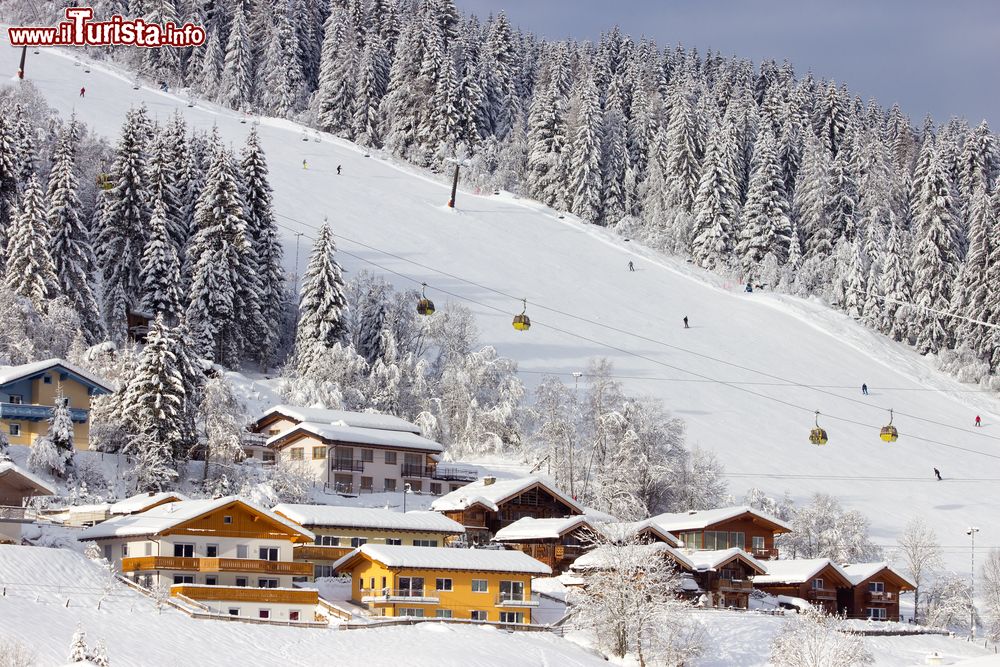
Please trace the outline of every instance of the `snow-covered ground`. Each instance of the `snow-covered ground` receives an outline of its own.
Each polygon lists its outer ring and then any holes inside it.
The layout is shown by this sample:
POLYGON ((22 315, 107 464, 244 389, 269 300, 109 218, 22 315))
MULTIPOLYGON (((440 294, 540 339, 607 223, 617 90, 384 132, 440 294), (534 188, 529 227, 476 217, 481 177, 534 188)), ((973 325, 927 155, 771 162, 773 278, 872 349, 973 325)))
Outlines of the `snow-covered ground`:
MULTIPOLYGON (((787 489, 800 498, 817 491, 828 492, 872 518, 875 541, 891 546, 900 527, 915 514, 933 521, 953 567, 967 569, 966 527, 972 523, 982 529, 976 546, 1000 545, 1000 523, 992 520, 1000 501, 1000 406, 994 396, 975 391, 934 370, 930 362, 817 303, 759 291, 751 293, 675 259, 660 257, 599 228, 559 217, 548 208, 506 195, 458 193, 458 213, 444 208, 449 189, 430 176, 326 135, 321 142, 301 142, 302 130, 290 122, 264 119, 259 127, 275 191, 275 206, 284 230, 289 270, 295 258, 294 232, 304 232, 306 245, 326 215, 335 229, 348 276, 362 269, 399 272, 386 276, 400 288, 425 282, 438 305, 460 297, 477 315, 484 341, 518 362, 526 384, 533 385, 544 372, 562 373, 567 382, 594 357, 609 356, 630 391, 655 395, 688 424, 689 443, 717 452, 732 474, 731 489, 738 498, 748 486, 758 485, 777 495, 787 489), (826 447, 811 447, 806 438, 816 409, 831 438, 826 447), (901 438, 891 446, 878 440, 878 427, 888 421, 888 409, 894 407, 901 438), (515 332, 509 324, 525 296, 533 325, 530 332, 515 332), (935 482, 931 468, 940 468, 946 481, 935 482), (984 428, 972 427, 975 414, 983 415, 984 428), (860 396, 862 381, 871 388, 871 396, 860 396), (636 261, 637 272, 626 271, 629 259, 636 261), (683 316, 690 317, 691 329, 681 327, 683 316)), ((250 128, 236 113, 203 103, 188 109, 187 98, 150 89, 132 90, 130 78, 96 66, 86 75, 66 54, 45 50, 28 54, 27 76, 63 115, 74 112, 94 130, 114 140, 127 107, 142 101, 160 121, 178 109, 196 129, 217 127, 222 139, 239 146, 250 128), (77 96, 81 84, 88 88, 85 100, 77 96)), ((19 50, 1 48, 0 71, 15 72, 19 50)), ((304 265, 307 248, 302 247, 298 264, 304 265)), ((262 403, 271 397, 258 387, 262 403)))

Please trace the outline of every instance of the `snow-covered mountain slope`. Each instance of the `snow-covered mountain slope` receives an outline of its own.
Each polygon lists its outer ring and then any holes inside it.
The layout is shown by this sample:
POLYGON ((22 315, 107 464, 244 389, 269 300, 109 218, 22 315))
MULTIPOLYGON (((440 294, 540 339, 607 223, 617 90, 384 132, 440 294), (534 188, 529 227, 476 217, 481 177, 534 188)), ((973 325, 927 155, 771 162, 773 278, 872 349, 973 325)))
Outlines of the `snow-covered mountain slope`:
MULTIPOLYGON (((566 382, 593 357, 609 356, 630 391, 655 395, 688 424, 689 443, 718 452, 731 474, 731 489, 736 496, 755 484, 776 495, 787 489, 801 498, 815 491, 832 492, 873 519, 875 541, 890 546, 900 526, 916 514, 933 521, 955 567, 967 568, 967 525, 982 527, 977 545, 1000 545, 1000 524, 994 520, 1000 494, 1000 481, 1000 404, 987 393, 975 392, 933 369, 931 363, 817 303, 756 291, 752 294, 683 263, 655 255, 602 230, 507 195, 458 193, 459 212, 447 210, 448 186, 330 136, 303 143, 301 128, 287 121, 262 120, 259 129, 268 158, 280 224, 285 225, 289 269, 295 257, 295 231, 311 235, 326 215, 339 235, 342 262, 351 273, 365 268, 384 274, 400 288, 426 281, 438 306, 450 299, 439 288, 458 296, 477 314, 483 340, 519 362, 526 383, 533 386, 544 370, 563 374, 566 382), (877 427, 888 421, 888 408, 894 408, 901 437, 895 445, 880 442, 877 427), (817 408, 831 439, 826 447, 810 446, 807 437, 817 408), (533 325, 529 332, 514 332, 509 321, 526 296, 533 325), (973 428, 975 414, 983 415, 984 428, 973 428), (935 481, 932 467, 942 470, 944 482, 935 481), (631 258, 637 265, 634 274, 625 267, 631 258), (691 329, 683 329, 682 317, 690 317, 691 329), (863 381, 872 395, 860 395, 863 381)), ((224 140, 239 145, 251 127, 236 113, 203 103, 188 109, 187 98, 145 88, 133 91, 130 78, 96 65, 88 75, 73 65, 73 55, 44 50, 28 56, 27 75, 61 114, 74 112, 93 129, 114 139, 128 106, 142 102, 161 120, 179 109, 194 128, 216 127, 224 140)), ((15 72, 19 51, 0 48, 0 71, 15 72)), ((303 236, 299 265, 304 265, 309 239, 303 236)))
POLYGON ((91 647, 104 638, 111 664, 141 667, 168 667, 193 664, 286 666, 330 664, 331 658, 363 658, 368 665, 452 665, 501 666, 513 664, 510 656, 527 656, 533 664, 577 666, 605 664, 603 660, 552 634, 539 632, 510 634, 488 627, 425 625, 344 632, 332 629, 308 629, 245 624, 193 619, 168 607, 158 611, 153 601, 110 579, 105 571, 74 551, 34 547, 0 546, 0 580, 6 592, 0 599, 0 639, 17 639, 37 654, 38 665, 64 665, 75 628, 79 624, 87 634, 91 647))

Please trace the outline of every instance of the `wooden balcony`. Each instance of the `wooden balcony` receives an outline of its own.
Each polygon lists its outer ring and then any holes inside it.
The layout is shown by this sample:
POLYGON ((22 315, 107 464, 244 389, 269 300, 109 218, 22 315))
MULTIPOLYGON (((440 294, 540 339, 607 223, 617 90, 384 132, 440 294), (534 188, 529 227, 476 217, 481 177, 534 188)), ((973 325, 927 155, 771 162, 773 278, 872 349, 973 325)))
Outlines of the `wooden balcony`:
POLYGON ((751 550, 754 558, 766 560, 778 559, 778 551, 774 548, 759 548, 751 550))
POLYGON ((828 589, 810 589, 807 593, 807 599, 812 600, 837 600, 837 594, 836 590, 828 589))
POLYGON ((294 546, 293 556, 296 561, 334 561, 339 559, 352 551, 353 547, 347 546, 303 545, 294 546))
POLYGON ((172 585, 170 590, 172 596, 182 595, 193 600, 248 602, 314 605, 318 604, 318 592, 313 589, 261 588, 216 586, 185 584, 172 585))
POLYGON ((10 506, 0 505, 0 522, 21 523, 30 523, 38 519, 39 515, 37 511, 33 508, 29 508, 18 506, 10 506))
POLYGON ((313 571, 309 563, 247 559, 221 558, 190 558, 166 556, 144 556, 146 557, 122 558, 122 572, 129 572, 163 570, 192 571, 212 573, 221 573, 225 572, 244 573, 281 574, 297 576, 310 576, 313 571))
POLYGON ((717 582, 717 587, 719 591, 734 592, 748 592, 752 590, 752 581, 745 579, 732 579, 720 578, 717 582))
POLYGON ((866 601, 873 603, 882 603, 889 604, 897 601, 893 593, 891 592, 882 592, 866 591, 866 601))

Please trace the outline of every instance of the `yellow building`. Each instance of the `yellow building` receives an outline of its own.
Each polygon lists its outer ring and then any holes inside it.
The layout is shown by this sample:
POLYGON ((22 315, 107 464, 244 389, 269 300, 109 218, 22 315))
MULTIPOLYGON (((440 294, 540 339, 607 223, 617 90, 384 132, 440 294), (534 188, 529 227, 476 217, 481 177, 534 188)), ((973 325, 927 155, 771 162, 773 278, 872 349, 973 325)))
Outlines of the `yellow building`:
POLYGON ((333 565, 338 574, 350 574, 352 581, 352 600, 381 616, 450 618, 509 624, 531 624, 531 610, 539 605, 531 596, 531 581, 534 576, 550 576, 552 568, 519 551, 421 547, 365 544, 333 565))
POLYGON ((315 543, 298 545, 294 549, 295 560, 312 563, 315 577, 333 577, 332 564, 356 548, 365 544, 381 544, 428 547, 441 547, 463 536, 465 531, 462 525, 436 512, 424 511, 399 512, 386 509, 323 505, 291 504, 278 504, 272 511, 303 526, 315 535, 315 543))
POLYGON ((36 436, 45 434, 60 390, 67 403, 74 426, 74 444, 77 449, 88 449, 91 399, 96 396, 112 392, 113 388, 110 383, 62 359, 50 359, 18 366, 0 367, 0 425, 8 435, 9 442, 14 445, 31 446, 36 436))

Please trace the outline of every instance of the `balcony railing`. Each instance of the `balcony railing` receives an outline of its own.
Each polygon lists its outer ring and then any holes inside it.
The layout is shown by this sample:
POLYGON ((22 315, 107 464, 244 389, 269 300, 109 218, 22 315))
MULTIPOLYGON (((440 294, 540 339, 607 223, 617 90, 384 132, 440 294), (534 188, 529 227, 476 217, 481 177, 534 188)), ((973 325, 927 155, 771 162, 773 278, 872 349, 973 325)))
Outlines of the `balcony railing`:
POLYGON ((433 469, 432 476, 433 479, 448 481, 463 481, 470 482, 478 479, 478 472, 473 469, 467 469, 451 465, 439 465, 433 469))
POLYGON ((172 585, 170 590, 172 596, 182 595, 193 600, 253 602, 264 603, 275 603, 313 605, 318 604, 318 592, 314 589, 264 588, 236 587, 184 584, 172 585))
POLYGON ((283 574, 299 576, 309 576, 314 571, 309 563, 247 559, 223 558, 195 558, 164 556, 144 556, 142 557, 122 558, 122 572, 165 570, 193 571, 213 573, 233 572, 238 573, 250 573, 283 574))
POLYGON ((718 581, 718 589, 724 591, 748 591, 752 590, 752 582, 744 579, 734 579, 720 578, 718 581))
POLYGON ((17 506, 4 506, 0 505, 0 521, 15 522, 32 522, 38 518, 38 512, 33 508, 28 508, 17 506))
POLYGON ((299 545, 294 547, 293 556, 295 560, 336 560, 353 551, 353 547, 347 546, 317 545, 299 545))
POLYGON ((401 468, 401 476, 405 478, 433 478, 435 468, 427 467, 422 465, 408 464, 404 463, 401 468))
POLYGON ((752 554, 755 558, 762 559, 777 559, 778 555, 777 549, 773 548, 756 548, 752 550, 752 554))
POLYGON ((818 600, 836 600, 837 594, 836 590, 828 589, 810 589, 807 593, 807 599, 818 600))
POLYGON ((364 461, 358 461, 338 459, 331 459, 330 468, 331 470, 340 471, 363 472, 364 468, 364 461))
POLYGON ((867 591, 866 597, 869 602, 875 602, 890 603, 895 601, 894 596, 892 592, 885 592, 867 591))
POLYGON ((429 591, 425 589, 393 589, 386 588, 382 589, 361 589, 362 602, 367 603, 376 602, 374 603, 400 602, 420 604, 440 604, 440 596, 435 592, 429 591))
POLYGON ((265 446, 270 436, 264 433, 246 432, 241 434, 241 441, 244 446, 265 446))
POLYGON ((495 602, 495 606, 502 607, 535 607, 539 606, 539 602, 531 599, 526 599, 522 596, 513 596, 509 594, 500 593, 497 597, 495 602))
MULTIPOLYGON (((54 408, 51 406, 24 404, 0 403, 0 418, 7 419, 13 419, 31 421, 42 421, 51 418, 54 408)), ((77 408, 69 408, 70 417, 73 422, 84 423, 88 421, 88 410, 77 408)))

